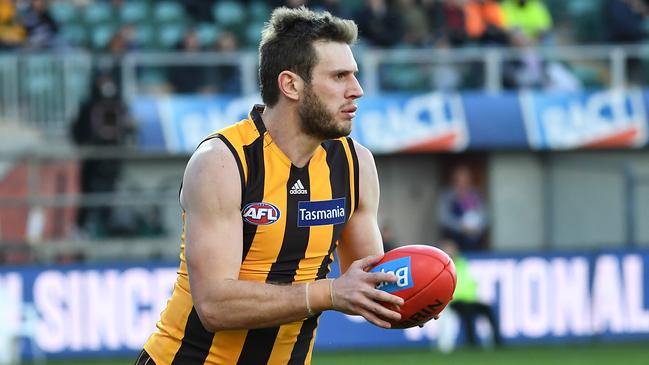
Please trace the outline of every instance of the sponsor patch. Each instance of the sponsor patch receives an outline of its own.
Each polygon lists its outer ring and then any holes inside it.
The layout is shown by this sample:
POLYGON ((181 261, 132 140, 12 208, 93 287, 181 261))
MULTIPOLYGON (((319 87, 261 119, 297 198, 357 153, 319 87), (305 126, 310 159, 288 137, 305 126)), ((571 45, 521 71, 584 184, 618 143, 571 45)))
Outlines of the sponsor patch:
POLYGON ((242 218, 247 222, 251 224, 258 225, 267 225, 275 223, 280 217, 281 213, 279 209, 272 204, 263 202, 255 202, 247 204, 243 209, 242 212, 242 218))
POLYGON ((326 225, 332 225, 345 223, 346 219, 346 213, 345 208, 346 198, 338 198, 338 199, 318 201, 298 201, 298 227, 304 227, 326 225))
POLYGON ((391 293, 410 288, 414 286, 411 273, 411 263, 410 256, 385 262, 371 269, 370 272, 385 272, 394 274, 397 278, 397 281, 393 283, 383 282, 378 284, 376 288, 391 293))

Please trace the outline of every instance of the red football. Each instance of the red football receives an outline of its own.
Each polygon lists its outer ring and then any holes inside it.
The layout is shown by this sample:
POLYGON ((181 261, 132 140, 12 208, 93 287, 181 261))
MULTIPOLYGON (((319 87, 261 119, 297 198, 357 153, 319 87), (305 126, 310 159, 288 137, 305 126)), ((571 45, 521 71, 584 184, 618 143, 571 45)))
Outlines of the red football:
POLYGON ((370 271, 381 271, 394 273, 399 280, 395 283, 381 283, 376 287, 380 289, 403 298, 405 302, 400 311, 402 317, 399 322, 392 323, 392 328, 407 328, 423 324, 439 314, 451 300, 456 286, 456 272, 454 264, 450 257, 443 251, 435 247, 424 245, 405 245, 387 252, 384 256, 370 271))

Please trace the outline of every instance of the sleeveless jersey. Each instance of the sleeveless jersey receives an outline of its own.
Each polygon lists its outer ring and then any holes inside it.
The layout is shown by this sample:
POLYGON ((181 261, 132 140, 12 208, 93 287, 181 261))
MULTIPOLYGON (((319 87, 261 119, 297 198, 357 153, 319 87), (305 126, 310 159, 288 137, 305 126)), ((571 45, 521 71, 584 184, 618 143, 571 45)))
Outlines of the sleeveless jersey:
MULTIPOLYGON (((247 118, 210 136, 205 139, 218 138, 230 149, 237 163, 239 175, 227 178, 240 178, 242 192, 241 201, 243 228, 243 256, 238 279, 281 284, 302 283, 322 279, 327 276, 340 233, 358 205, 358 162, 353 142, 349 137, 322 142, 306 166, 299 168, 293 165, 286 155, 274 144, 261 119, 262 106, 256 105, 247 118)), ((202 326, 192 301, 184 252, 185 242, 185 221, 183 212, 183 233, 181 237, 180 267, 172 295, 157 325, 157 329, 144 346, 157 365, 242 364, 309 364, 319 316, 270 328, 209 332, 202 326)))

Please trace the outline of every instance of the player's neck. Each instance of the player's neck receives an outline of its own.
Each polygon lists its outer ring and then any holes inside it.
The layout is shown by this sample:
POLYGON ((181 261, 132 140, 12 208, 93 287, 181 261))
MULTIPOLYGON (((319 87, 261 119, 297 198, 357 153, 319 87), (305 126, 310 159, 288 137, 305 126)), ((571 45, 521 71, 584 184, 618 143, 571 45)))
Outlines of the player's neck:
POLYGON ((284 107, 278 104, 272 108, 266 107, 262 115, 265 126, 273 141, 277 146, 291 161, 297 167, 304 167, 309 161, 322 141, 306 134, 302 131, 298 114, 296 108, 284 107))

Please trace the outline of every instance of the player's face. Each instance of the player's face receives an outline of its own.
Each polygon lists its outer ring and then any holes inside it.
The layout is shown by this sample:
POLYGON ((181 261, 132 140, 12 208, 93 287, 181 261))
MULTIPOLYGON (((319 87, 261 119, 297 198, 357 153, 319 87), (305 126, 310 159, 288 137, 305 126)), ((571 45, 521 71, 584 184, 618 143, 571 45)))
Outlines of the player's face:
POLYGON ((314 46, 318 57, 318 62, 312 72, 311 82, 304 89, 298 110, 301 119, 304 132, 319 139, 331 139, 349 135, 357 107, 354 101, 363 95, 363 91, 355 75, 358 69, 349 46, 345 43, 327 42, 316 42, 314 46))

